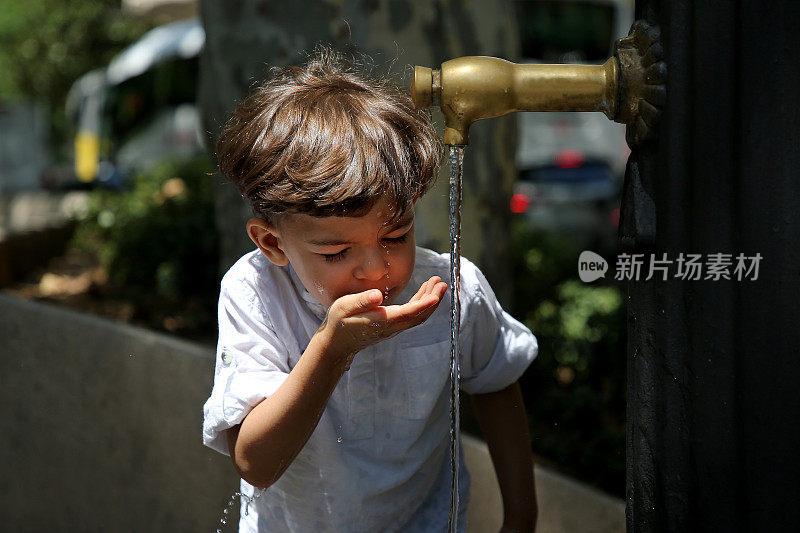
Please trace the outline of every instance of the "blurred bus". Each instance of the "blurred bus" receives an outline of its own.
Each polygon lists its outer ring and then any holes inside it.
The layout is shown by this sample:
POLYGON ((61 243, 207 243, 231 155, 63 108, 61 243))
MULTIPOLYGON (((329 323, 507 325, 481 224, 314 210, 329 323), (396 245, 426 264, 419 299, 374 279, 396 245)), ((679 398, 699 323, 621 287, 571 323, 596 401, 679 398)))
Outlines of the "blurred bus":
POLYGON ((154 28, 114 58, 108 66, 85 74, 73 84, 67 98, 66 113, 74 128, 74 173, 80 182, 98 184, 114 188, 122 187, 131 172, 143 169, 167 157, 188 157, 203 150, 203 139, 198 110, 196 106, 199 56, 205 41, 205 33, 198 19, 189 19, 154 28))

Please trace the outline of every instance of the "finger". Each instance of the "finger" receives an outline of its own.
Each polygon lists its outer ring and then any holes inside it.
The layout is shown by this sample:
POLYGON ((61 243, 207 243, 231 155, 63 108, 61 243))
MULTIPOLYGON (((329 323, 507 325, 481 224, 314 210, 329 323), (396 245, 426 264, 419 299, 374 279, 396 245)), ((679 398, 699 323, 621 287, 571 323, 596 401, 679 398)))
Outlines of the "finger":
POLYGON ((360 316, 382 329, 382 336, 387 337, 411 328, 424 322, 433 314, 441 301, 436 295, 424 295, 419 301, 402 305, 379 307, 360 316))
POLYGON ((421 288, 422 290, 422 296, 426 295, 431 293, 435 286, 441 279, 437 276, 433 276, 425 282, 421 288))
POLYGON ((424 322, 435 312, 441 300, 433 298, 431 298, 426 306, 417 311, 411 313, 407 315, 401 320, 394 322, 390 322, 390 326, 397 331, 408 329, 424 322))
POLYGON ((433 276, 422 284, 417 292, 409 301, 415 301, 419 299, 426 294, 429 294, 435 285, 441 278, 438 276, 433 276))
POLYGON ((433 293, 438 295, 439 299, 443 298, 444 295, 448 288, 448 284, 442 281, 439 281, 434 288, 433 293))
POLYGON ((412 319, 421 313, 431 308, 431 312, 440 301, 440 297, 435 294, 425 294, 418 300, 401 305, 386 306, 385 311, 386 320, 390 322, 403 322, 401 321, 412 319))
POLYGON ((343 317, 347 317, 368 311, 380 305, 383 300, 383 293, 378 289, 370 289, 370 290, 359 293, 342 296, 333 303, 331 307, 333 309, 335 308, 343 317))
POLYGON ((414 295, 409 301, 415 301, 420 299, 425 292, 426 286, 428 282, 426 282, 422 284, 418 290, 414 295))
POLYGON ((425 283, 409 302, 409 303, 418 301, 427 296, 434 295, 437 299, 441 300, 447 290, 447 283, 439 280, 439 276, 434 276, 434 277, 425 282, 425 283))
POLYGON ((438 276, 432 276, 426 283, 426 294, 430 294, 441 280, 442 279, 438 276))
POLYGON ((428 295, 422 300, 423 305, 422 309, 416 312, 410 314, 410 320, 420 323, 427 319, 436 309, 441 302, 441 299, 435 295, 428 295))

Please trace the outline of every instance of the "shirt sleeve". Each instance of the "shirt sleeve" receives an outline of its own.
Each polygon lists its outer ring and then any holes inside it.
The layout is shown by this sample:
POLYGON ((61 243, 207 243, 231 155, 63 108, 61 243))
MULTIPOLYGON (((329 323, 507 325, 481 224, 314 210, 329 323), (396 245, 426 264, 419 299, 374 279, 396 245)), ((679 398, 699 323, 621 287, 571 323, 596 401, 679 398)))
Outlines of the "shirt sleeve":
POLYGON ((242 294, 234 288, 226 287, 224 283, 220 295, 218 311, 219 333, 213 390, 204 406, 203 443, 224 454, 230 455, 225 430, 242 422, 249 412, 260 402, 274 393, 286 379, 290 370, 287 351, 271 326, 263 311, 263 307, 255 294, 242 294))
POLYGON ((528 328, 503 310, 488 282, 480 270, 468 260, 462 260, 462 280, 464 286, 461 292, 467 306, 463 313, 460 340, 461 345, 460 374, 460 388, 469 394, 479 394, 499 391, 516 382, 538 354, 538 343, 536 338, 528 328))

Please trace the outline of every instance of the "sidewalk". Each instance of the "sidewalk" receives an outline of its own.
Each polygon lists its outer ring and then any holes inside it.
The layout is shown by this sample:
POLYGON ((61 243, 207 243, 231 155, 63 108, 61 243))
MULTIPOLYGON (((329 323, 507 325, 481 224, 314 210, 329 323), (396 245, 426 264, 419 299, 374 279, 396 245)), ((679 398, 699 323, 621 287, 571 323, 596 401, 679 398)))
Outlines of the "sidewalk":
MULTIPOLYGON (((626 531, 624 500, 612 497, 598 490, 538 464, 534 466, 539 513, 537 533, 620 533, 626 531)), ((470 505, 468 509, 468 533, 498 532, 502 523, 502 503, 498 486, 486 443, 474 437, 462 433, 465 459, 472 478, 470 505)))

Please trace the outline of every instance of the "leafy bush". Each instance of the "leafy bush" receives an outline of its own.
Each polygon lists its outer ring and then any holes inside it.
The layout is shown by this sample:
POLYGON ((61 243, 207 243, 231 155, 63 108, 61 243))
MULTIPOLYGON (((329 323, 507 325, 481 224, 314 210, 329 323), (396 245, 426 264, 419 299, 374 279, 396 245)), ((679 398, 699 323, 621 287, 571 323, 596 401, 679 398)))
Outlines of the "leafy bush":
POLYGON ((109 290, 133 303, 139 317, 151 317, 152 326, 163 327, 164 318, 176 315, 186 318, 193 326, 201 329, 213 323, 213 312, 218 292, 218 250, 214 217, 212 164, 205 155, 186 161, 166 161, 134 177, 126 191, 118 192, 98 189, 92 192, 89 213, 76 232, 72 246, 97 257, 109 275, 109 290))
POLYGON ((625 309, 623 291, 613 284, 597 282, 586 284, 577 279, 577 259, 580 253, 563 235, 531 230, 518 220, 513 232, 515 255, 515 286, 517 290, 514 311, 535 333, 539 342, 539 355, 520 381, 529 415, 534 452, 553 461, 561 468, 613 494, 624 495, 625 455, 625 309))

